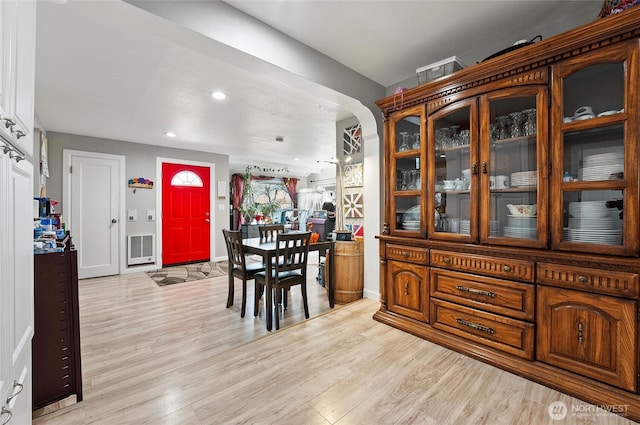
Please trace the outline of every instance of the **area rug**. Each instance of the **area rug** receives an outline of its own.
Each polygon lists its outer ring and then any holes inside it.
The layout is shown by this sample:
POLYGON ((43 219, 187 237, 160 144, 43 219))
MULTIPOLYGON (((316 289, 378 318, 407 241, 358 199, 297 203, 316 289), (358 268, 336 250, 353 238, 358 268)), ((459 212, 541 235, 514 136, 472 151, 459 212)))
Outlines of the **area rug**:
POLYGON ((168 267, 152 271, 146 272, 149 277, 160 286, 165 286, 180 283, 194 281, 227 275, 228 265, 227 261, 220 261, 218 262, 206 262, 168 267))

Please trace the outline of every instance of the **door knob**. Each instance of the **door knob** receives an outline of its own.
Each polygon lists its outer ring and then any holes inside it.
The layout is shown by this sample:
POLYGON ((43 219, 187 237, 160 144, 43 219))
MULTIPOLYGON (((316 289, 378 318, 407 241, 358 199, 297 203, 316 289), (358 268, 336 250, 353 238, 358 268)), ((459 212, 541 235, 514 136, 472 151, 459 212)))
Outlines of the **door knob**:
POLYGON ((116 219, 112 219, 111 222, 112 223, 114 224, 118 222, 118 220, 116 219))
POLYGON ((208 223, 210 222, 210 219, 206 218, 208 219, 205 219, 205 222, 208 223))

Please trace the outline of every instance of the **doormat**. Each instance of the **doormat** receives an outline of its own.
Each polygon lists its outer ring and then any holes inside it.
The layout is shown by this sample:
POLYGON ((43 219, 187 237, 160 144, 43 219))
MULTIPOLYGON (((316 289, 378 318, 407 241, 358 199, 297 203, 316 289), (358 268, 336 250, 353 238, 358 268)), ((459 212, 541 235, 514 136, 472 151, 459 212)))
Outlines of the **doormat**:
POLYGON ((221 261, 217 262, 210 262, 198 263, 168 267, 152 271, 146 272, 149 277, 160 286, 165 286, 174 284, 223 276, 227 275, 228 267, 227 261, 221 261))

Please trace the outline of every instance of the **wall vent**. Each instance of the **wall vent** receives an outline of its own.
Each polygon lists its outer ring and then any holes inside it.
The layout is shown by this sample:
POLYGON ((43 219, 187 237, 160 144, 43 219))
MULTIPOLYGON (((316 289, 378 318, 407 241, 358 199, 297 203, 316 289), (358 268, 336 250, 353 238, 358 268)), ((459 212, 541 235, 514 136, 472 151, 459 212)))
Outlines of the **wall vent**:
POLYGON ((135 265, 153 263, 155 262, 155 238, 153 234, 145 234, 141 235, 128 235, 128 265, 135 265))

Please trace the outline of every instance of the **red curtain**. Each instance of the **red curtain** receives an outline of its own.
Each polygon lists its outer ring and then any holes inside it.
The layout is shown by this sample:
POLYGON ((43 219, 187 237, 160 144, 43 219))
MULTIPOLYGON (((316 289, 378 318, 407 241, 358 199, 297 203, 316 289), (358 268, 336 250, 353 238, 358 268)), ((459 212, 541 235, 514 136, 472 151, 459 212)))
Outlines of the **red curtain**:
POLYGON ((236 173, 232 175, 232 194, 233 198, 234 218, 234 228, 238 230, 243 222, 243 214, 239 211, 239 207, 242 205, 243 201, 244 183, 245 185, 244 177, 242 174, 236 173))
POLYGON ((293 208, 297 208, 297 184, 299 179, 295 178, 285 178, 287 177, 283 178, 284 183, 289 195, 292 200, 293 206, 293 208))

